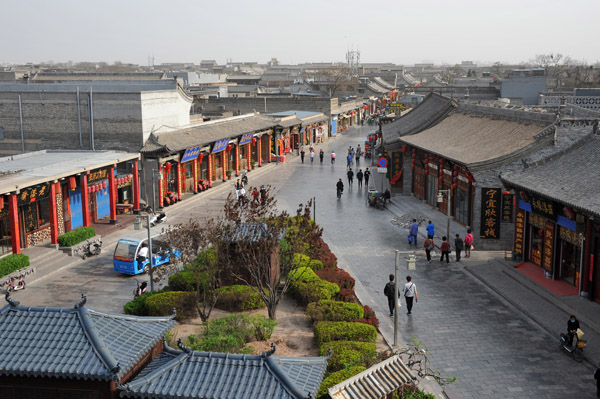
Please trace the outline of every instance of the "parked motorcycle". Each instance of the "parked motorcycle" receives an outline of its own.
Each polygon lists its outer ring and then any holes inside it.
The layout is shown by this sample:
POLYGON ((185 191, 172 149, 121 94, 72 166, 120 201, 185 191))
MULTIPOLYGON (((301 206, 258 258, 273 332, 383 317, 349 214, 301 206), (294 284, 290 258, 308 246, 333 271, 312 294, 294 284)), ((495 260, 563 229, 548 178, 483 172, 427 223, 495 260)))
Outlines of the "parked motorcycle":
POLYGON ((244 186, 248 185, 248 178, 245 172, 243 172, 241 178, 241 182, 242 182, 244 186))
POLYGON ((561 348, 571 355, 577 362, 580 362, 584 359, 583 350, 585 347, 585 341, 578 338, 576 333, 573 338, 574 342, 575 341, 573 346, 569 345, 569 335, 562 333, 560 335, 559 347, 561 348))
POLYGON ((90 242, 84 250, 82 257, 83 260, 87 259, 89 256, 98 255, 102 252, 101 251, 102 241, 96 241, 94 242, 90 242))
POLYGON ((16 277, 11 278, 10 281, 8 281, 6 285, 7 287, 7 291, 11 292, 12 291, 16 291, 21 290, 26 288, 26 284, 24 280, 23 276, 20 276, 18 281, 16 277))
POLYGON ((151 227, 164 222, 167 220, 167 216, 166 213, 162 212, 157 214, 152 212, 152 214, 150 218, 150 223, 151 227))
POLYGON ((141 282, 136 279, 137 287, 133 290, 133 294, 134 298, 135 298, 145 293, 147 288, 147 282, 141 282))

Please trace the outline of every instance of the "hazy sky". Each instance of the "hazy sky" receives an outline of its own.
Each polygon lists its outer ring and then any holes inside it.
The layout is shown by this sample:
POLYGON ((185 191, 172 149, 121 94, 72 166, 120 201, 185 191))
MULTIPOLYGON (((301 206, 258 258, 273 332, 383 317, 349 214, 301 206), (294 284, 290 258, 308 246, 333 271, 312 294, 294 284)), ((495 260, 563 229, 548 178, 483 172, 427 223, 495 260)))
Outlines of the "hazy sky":
POLYGON ((600 0, 505 0, 501 1, 449 0, 378 1, 358 0, 307 0, 303 1, 269 0, 242 1, 234 0, 189 1, 173 0, 0 0, 0 24, 2 31, 0 42, 0 63, 87 61, 127 62, 147 65, 149 56, 154 56, 155 64, 170 62, 198 62, 203 59, 214 59, 221 64, 229 60, 266 62, 275 56, 281 63, 321 62, 344 61, 347 48, 359 48, 362 62, 392 62, 398 64, 429 62, 455 64, 467 59, 481 63, 516 63, 529 60, 537 54, 559 53, 590 63, 600 62, 600 32, 597 19, 600 12, 600 0))

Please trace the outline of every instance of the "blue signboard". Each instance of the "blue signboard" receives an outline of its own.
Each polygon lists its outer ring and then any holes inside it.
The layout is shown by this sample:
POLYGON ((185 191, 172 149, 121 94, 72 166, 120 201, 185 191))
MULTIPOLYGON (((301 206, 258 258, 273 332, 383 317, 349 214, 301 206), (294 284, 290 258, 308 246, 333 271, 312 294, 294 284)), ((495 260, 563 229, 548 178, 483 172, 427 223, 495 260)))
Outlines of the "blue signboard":
POLYGON ((212 153, 215 153, 220 152, 226 149, 228 145, 229 141, 229 139, 225 139, 223 140, 217 141, 214 145, 212 151, 212 153))
POLYGON ((196 158, 197 158, 201 151, 201 146, 192 148, 186 150, 181 160, 182 163, 185 162, 192 160, 196 158))
POLYGON ((388 163, 386 158, 380 158, 378 162, 378 166, 384 168, 387 166, 387 162, 388 163))
POLYGON ((240 139, 239 145, 242 145, 247 143, 251 141, 253 136, 253 134, 252 133, 248 133, 243 135, 241 141, 240 139))

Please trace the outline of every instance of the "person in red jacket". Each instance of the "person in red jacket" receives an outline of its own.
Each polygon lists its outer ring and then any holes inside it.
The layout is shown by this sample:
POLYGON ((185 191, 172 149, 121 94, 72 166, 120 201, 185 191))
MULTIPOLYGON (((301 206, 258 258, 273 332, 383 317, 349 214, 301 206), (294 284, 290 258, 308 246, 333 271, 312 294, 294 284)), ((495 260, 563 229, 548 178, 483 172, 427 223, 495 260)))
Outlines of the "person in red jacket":
POLYGON ((473 243, 473 236, 469 227, 467 230, 467 235, 466 235, 464 240, 465 248, 465 258, 469 258, 470 256, 471 251, 471 247, 473 243))
POLYGON ((440 246, 441 254, 440 262, 443 262, 444 257, 446 258, 446 262, 449 263, 449 260, 450 244, 447 240, 447 236, 443 236, 442 239, 443 240, 440 246))

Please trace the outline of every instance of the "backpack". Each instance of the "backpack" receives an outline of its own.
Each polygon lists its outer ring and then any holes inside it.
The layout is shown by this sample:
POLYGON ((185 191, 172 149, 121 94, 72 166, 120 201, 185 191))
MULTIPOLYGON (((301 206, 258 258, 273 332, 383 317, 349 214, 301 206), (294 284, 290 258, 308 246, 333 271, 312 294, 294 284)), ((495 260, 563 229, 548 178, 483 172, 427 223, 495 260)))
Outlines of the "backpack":
POLYGON ((443 241, 440 247, 440 249, 443 251, 449 251, 450 249, 450 245, 447 241, 443 241))
POLYGON ((388 282, 385 286, 384 291, 384 295, 389 297, 392 296, 393 296, 393 292, 394 288, 393 289, 394 284, 392 282, 388 282))
POLYGON ((424 244, 424 248, 426 249, 433 250, 434 248, 434 244, 433 240, 429 239, 427 239, 424 244))

